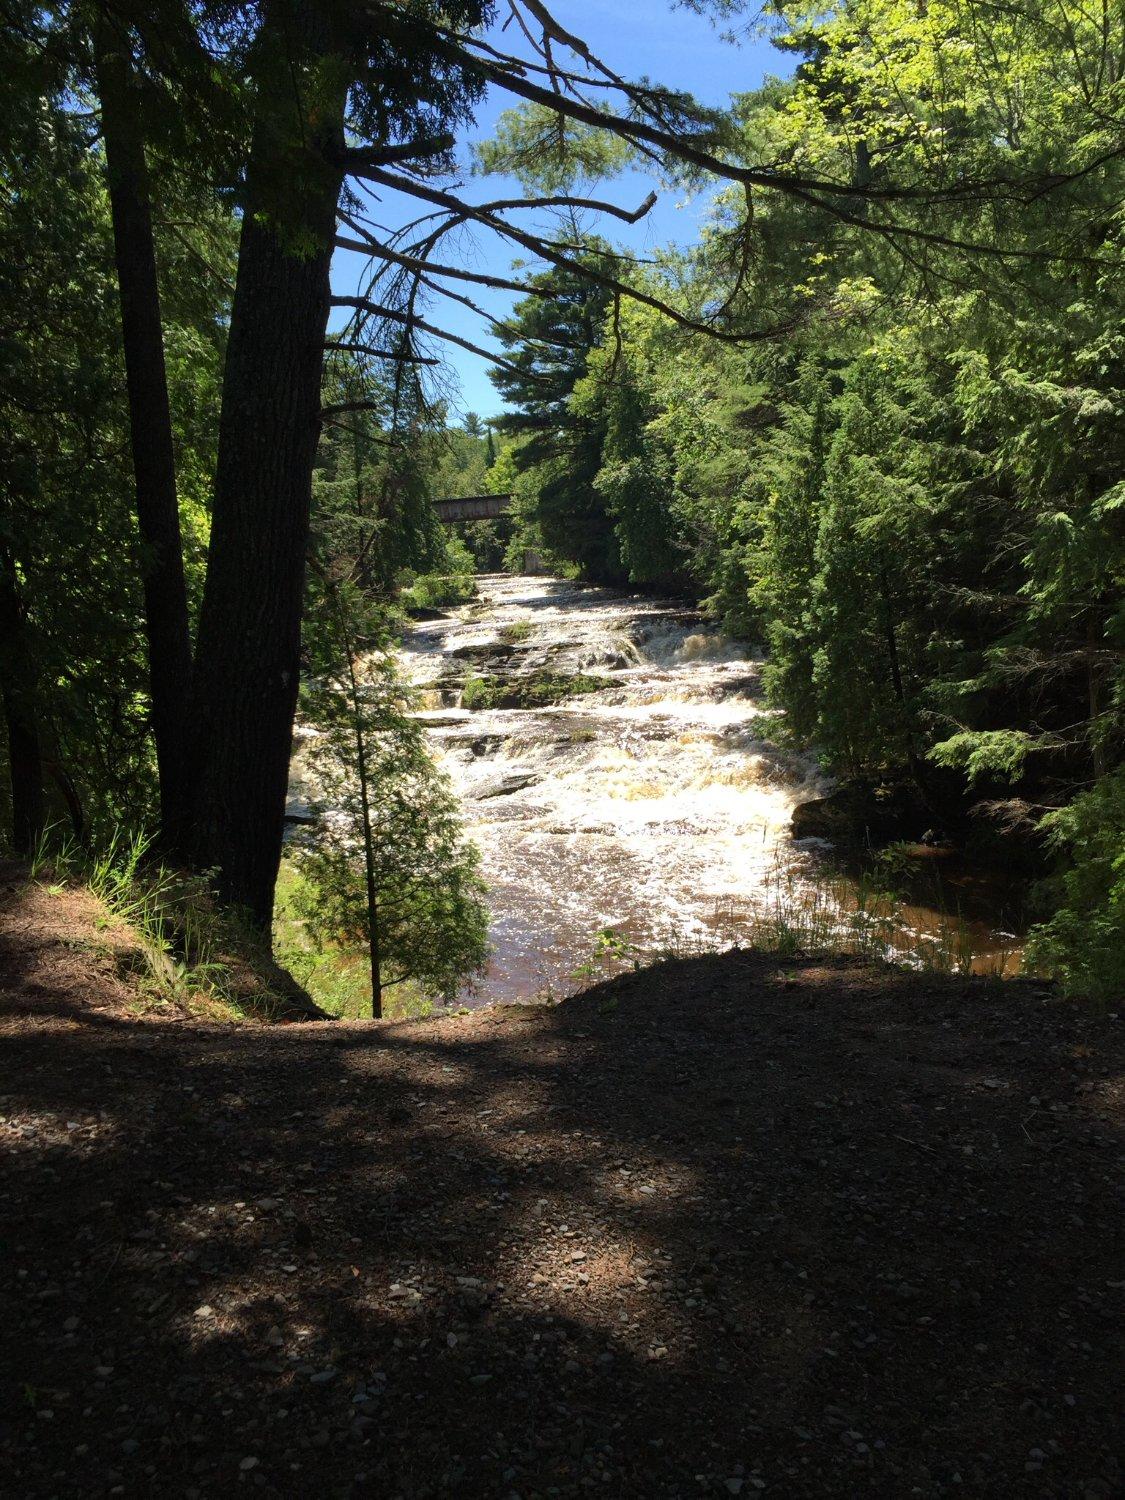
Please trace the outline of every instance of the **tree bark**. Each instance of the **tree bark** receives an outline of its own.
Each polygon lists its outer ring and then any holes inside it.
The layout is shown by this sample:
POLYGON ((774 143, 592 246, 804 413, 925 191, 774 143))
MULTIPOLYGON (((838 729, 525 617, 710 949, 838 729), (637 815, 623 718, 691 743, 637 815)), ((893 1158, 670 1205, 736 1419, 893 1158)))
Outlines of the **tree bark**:
POLYGON ((138 526, 142 547, 142 574, 153 735, 159 776, 162 844, 175 848, 187 824, 187 734, 191 659, 190 632, 176 484, 173 436, 165 363, 155 249, 144 145, 135 107, 135 88, 125 42, 100 26, 95 31, 96 66, 120 302, 138 526))
POLYGON ((372 1015, 372 1019, 382 1019, 382 976, 380 919, 375 862, 374 832, 371 810, 371 789, 367 764, 362 705, 355 667, 355 656, 345 623, 341 617, 341 634, 347 661, 351 698, 351 711, 356 749, 358 782, 360 792, 365 864, 365 891, 372 1015))
POLYGON ((930 807, 929 790, 924 770, 916 748, 913 718, 906 696, 901 670, 887 571, 885 566, 880 567, 880 592, 884 634, 895 697, 901 713, 904 742, 909 769, 924 806, 930 807))
POLYGON ((45 805, 43 787, 43 767, 36 710, 36 688, 33 658, 26 637, 26 622, 20 597, 14 561, 5 550, 0 553, 0 692, 7 726, 13 845, 18 856, 30 856, 45 828, 45 805))
MULTIPOLYGON (((281 849, 292 730, 298 691, 301 622, 314 460, 319 436, 323 349, 330 302, 329 272, 342 170, 331 162, 343 142, 343 87, 329 107, 321 94, 315 119, 292 117, 302 107, 298 90, 262 90, 262 117, 251 156, 224 377, 215 492, 206 582, 199 621, 193 689, 193 787, 190 856, 196 868, 215 869, 220 898, 245 909, 257 926, 268 931, 281 849), (274 144, 279 136, 302 140, 302 188, 279 209, 276 200, 281 162, 274 144)), ((299 33, 316 22, 312 9, 276 7, 287 14, 285 45, 303 44, 308 67, 327 54, 325 39, 299 33)))

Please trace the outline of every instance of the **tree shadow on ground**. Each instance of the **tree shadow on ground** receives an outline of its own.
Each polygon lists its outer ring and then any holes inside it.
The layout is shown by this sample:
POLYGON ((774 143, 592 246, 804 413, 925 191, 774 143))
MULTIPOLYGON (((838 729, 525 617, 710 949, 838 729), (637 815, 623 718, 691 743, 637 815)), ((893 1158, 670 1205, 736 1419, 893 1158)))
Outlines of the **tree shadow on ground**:
POLYGON ((736 953, 664 965, 605 984, 566 1004, 383 1027, 206 1028, 129 1023, 5 1027, 0 1112, 5 1123, 2 1490, 13 1495, 194 1494, 555 1496, 1113 1494, 1117 1374, 1109 1284, 1121 1277, 1110 1175, 1121 1074, 1110 1021, 1084 1016, 1032 985, 962 982, 736 953))

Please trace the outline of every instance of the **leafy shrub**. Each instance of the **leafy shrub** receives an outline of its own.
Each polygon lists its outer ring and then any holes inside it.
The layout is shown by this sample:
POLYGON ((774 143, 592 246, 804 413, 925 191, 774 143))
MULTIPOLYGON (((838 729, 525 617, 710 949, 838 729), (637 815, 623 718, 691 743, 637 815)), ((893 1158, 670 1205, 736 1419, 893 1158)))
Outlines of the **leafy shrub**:
POLYGON ((1125 997, 1125 768, 1119 768, 1063 809, 1049 815, 1043 826, 1065 862, 1049 891, 1059 906, 1049 921, 1032 929, 1027 950, 1028 964, 1056 977, 1068 994, 1108 1002, 1125 997))

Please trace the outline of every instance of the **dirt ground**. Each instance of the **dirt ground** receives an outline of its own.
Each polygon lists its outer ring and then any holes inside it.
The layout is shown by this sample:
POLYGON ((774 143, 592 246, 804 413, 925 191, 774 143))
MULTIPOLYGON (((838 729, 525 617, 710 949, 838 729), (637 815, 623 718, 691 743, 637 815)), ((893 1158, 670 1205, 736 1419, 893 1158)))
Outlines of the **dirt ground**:
POLYGON ((123 965, 91 939, 93 915, 81 900, 6 886, 0 924, 1 1493, 6 1497, 183 1496, 562 1497, 851 1496, 1120 1496, 1122 1221, 1115 1193, 1124 1095, 1119 1021, 1083 1013, 1030 982, 946 981, 858 966, 731 953, 629 974, 554 1008, 493 1010, 427 1023, 230 1026, 134 1015, 123 965))

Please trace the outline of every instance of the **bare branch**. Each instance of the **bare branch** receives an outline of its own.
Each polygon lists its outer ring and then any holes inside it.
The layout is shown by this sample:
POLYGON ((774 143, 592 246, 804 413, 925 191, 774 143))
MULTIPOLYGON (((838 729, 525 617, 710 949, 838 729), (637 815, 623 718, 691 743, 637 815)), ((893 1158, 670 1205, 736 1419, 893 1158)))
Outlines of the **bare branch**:
POLYGON ((367 355, 383 361, 399 363, 427 365, 435 366, 441 363, 440 359, 394 351, 376 349, 359 341, 345 341, 335 340, 326 343, 324 347, 327 353, 338 352, 352 352, 367 355))
POLYGON ((611 292, 624 295, 663 314, 679 326, 736 345, 761 341, 775 337, 790 328, 792 324, 764 331, 748 333, 731 331, 689 316, 662 299, 599 271, 587 262, 558 252, 549 242, 430 185, 416 182, 373 168, 372 176, 386 186, 413 194, 446 209, 452 213, 484 224, 548 262, 604 287, 611 292))
POLYGON ((404 143, 356 148, 341 148, 335 155, 335 161, 349 173, 359 173, 365 165, 394 165, 422 157, 430 157, 442 155, 454 149, 456 142, 454 136, 446 132, 436 136, 426 137, 404 143))
POLYGON ((349 306, 360 312, 386 319, 457 345, 522 378, 541 379, 522 370, 500 356, 458 335, 430 324, 415 315, 382 305, 361 297, 333 296, 330 301, 332 306, 349 306))
POLYGON ((611 202, 583 197, 561 195, 493 201, 476 206, 483 211, 493 213, 522 209, 564 208, 582 209, 613 216, 629 224, 635 224, 649 212, 659 199, 653 190, 635 210, 627 210, 611 202))
POLYGON ((453 266, 433 263, 397 251, 369 235, 360 241, 338 235, 334 241, 336 247, 370 255, 421 273, 465 281, 497 290, 508 290, 524 294, 550 296, 543 290, 519 281, 471 271, 453 266))

